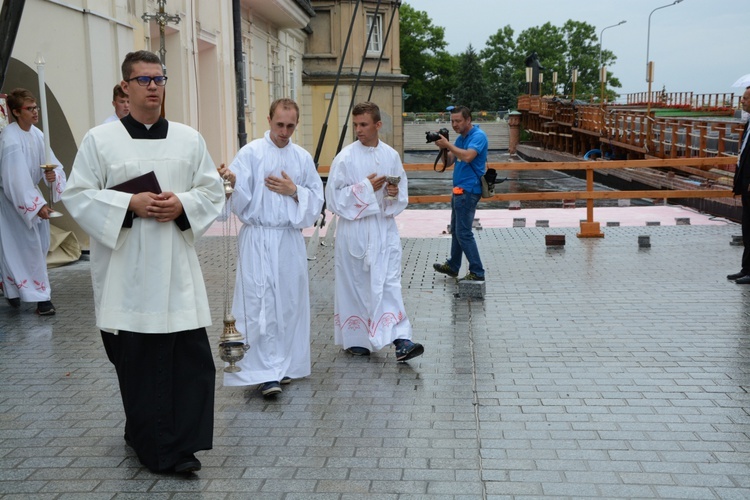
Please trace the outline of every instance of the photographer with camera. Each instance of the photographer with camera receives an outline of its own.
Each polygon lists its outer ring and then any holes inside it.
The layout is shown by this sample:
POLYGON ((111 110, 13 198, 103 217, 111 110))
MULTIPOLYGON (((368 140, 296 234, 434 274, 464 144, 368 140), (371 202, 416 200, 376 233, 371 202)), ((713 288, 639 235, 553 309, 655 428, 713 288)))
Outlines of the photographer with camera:
POLYGON ((473 232, 473 222, 477 205, 482 195, 481 177, 485 172, 488 150, 488 140, 484 131, 472 124, 471 111, 464 106, 457 106, 450 111, 451 125, 458 136, 452 145, 442 132, 434 142, 438 148, 447 150, 447 166, 455 164, 453 175, 453 191, 451 203, 451 250, 450 257, 446 262, 433 264, 435 271, 457 278, 461 266, 462 254, 465 254, 469 264, 469 272, 460 280, 473 281, 484 281, 485 273, 473 232))

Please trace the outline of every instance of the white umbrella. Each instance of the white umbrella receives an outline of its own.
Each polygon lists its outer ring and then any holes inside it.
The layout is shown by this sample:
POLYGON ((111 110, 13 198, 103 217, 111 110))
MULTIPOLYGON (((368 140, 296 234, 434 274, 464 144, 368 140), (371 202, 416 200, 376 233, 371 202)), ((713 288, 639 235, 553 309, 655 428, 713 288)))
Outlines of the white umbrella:
POLYGON ((732 86, 732 87, 747 88, 750 84, 750 74, 746 74, 738 79, 732 86))

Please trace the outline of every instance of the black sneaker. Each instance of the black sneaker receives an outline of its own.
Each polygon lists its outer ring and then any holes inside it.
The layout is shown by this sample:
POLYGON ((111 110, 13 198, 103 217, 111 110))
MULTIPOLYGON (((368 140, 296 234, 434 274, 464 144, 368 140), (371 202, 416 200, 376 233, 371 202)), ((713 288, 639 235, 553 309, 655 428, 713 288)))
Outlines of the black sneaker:
POLYGON ((424 347, 418 343, 414 343, 410 340, 406 339, 398 339, 393 342, 396 348, 396 360, 400 362, 408 360, 419 356, 424 353, 424 347))
POLYGON ((482 282, 486 280, 483 276, 481 277, 477 275, 472 272, 468 272, 463 278, 459 279, 459 281, 477 281, 482 282))
POLYGON ((293 380, 289 377, 286 376, 282 378, 280 382, 281 385, 287 385, 291 383, 292 381, 293 380))
POLYGON ((8 298, 6 297, 8 304, 13 308, 19 308, 20 306, 20 298, 8 298))
POLYGON ((274 396, 282 392, 279 382, 275 381, 270 381, 261 385, 260 388, 261 394, 265 397, 269 397, 274 396))
POLYGON ((54 307, 51 301, 43 301, 38 303, 36 313, 43 316, 50 315, 54 315, 56 312, 54 307))
POLYGON ((440 273, 445 274, 451 277, 455 278, 458 276, 458 272, 452 270, 450 266, 446 263, 434 263, 433 266, 434 270, 440 273))
POLYGON ((347 348, 346 351, 347 352, 352 355, 357 356, 369 356, 370 354, 370 350, 366 348, 357 346, 352 346, 354 347, 347 348))
POLYGON ((201 470, 201 462, 192 454, 183 456, 175 465, 173 470, 177 473, 190 473, 195 472, 201 470))

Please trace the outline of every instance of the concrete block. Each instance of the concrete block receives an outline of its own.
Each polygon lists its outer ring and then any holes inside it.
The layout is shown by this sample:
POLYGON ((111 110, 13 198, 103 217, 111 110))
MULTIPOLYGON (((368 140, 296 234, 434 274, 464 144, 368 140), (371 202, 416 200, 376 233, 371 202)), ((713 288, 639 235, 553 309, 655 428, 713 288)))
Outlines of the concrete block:
POLYGON ((549 227, 549 220, 537 220, 535 225, 537 226, 535 227, 549 227))
POLYGON ((513 221, 513 227, 525 227, 526 223, 526 219, 524 218, 514 218, 513 221))
POLYGON ((565 235, 554 235, 550 234, 545 236, 545 244, 548 246, 565 246, 565 235))
POLYGON ((742 235, 732 235, 732 238, 730 242, 730 245, 735 246, 744 246, 742 235))
POLYGON ((651 247, 650 240, 650 236, 648 235, 641 235, 639 236, 638 237, 638 244, 640 248, 647 248, 651 247))
POLYGON ((460 297, 476 298, 483 299, 485 295, 486 286, 484 281, 458 281, 458 293, 460 297))
POLYGON ((675 218, 676 225, 690 225, 690 218, 688 217, 677 217, 679 218, 675 218))
POLYGON ((576 208, 576 200, 574 199, 569 199, 565 200, 562 200, 562 208, 576 208))
POLYGON ((620 226, 620 222, 616 221, 607 221, 606 226, 609 227, 618 227, 620 226))
POLYGON ((647 221, 646 224, 646 226, 660 226, 660 221, 647 221))
POLYGON ((514 200, 509 202, 509 210, 520 210, 521 208, 521 202, 518 200, 514 200))

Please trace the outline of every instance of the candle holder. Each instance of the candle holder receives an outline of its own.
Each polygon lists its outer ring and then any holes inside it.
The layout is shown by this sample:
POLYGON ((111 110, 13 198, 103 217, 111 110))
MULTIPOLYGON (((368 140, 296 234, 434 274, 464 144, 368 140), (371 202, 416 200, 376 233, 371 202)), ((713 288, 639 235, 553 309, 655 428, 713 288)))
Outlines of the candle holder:
MULTIPOLYGON (((55 210, 53 206, 54 193, 53 192, 53 183, 49 187, 49 199, 48 206, 50 210, 49 215, 48 213, 49 218, 55 218, 63 216, 63 214, 55 210)), ((39 167, 46 172, 49 171, 54 171, 57 165, 51 164, 44 164, 39 167)))

